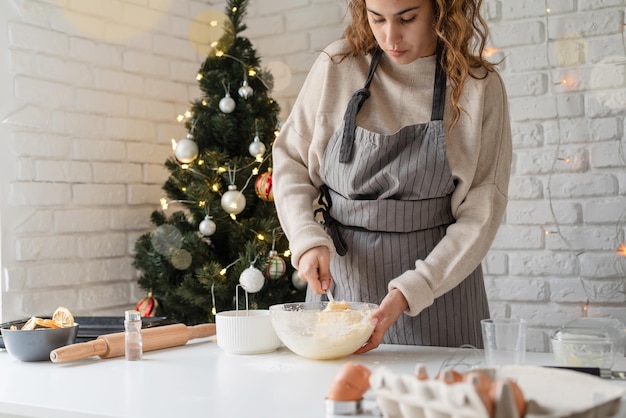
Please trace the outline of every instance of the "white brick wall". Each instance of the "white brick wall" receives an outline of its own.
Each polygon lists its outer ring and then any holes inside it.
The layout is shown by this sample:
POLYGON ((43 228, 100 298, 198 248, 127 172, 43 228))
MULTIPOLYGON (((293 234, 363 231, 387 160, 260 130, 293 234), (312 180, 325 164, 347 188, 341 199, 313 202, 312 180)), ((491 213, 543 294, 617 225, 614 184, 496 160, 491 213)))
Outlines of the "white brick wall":
MULTIPOLYGON (((161 165, 170 152, 169 140, 186 134, 175 118, 198 93, 194 77, 201 60, 187 40, 188 24, 194 16, 208 9, 223 11, 225 0, 203 2, 190 0, 137 2, 110 0, 103 10, 79 9, 83 3, 32 0, 0 2, 0 43, 5 51, 0 83, 3 100, 0 104, 0 136, 7 152, 0 154, 1 204, 2 319, 7 320, 53 309, 61 303, 87 314, 118 313, 141 297, 131 264, 134 240, 149 227, 149 215, 158 203, 167 173, 161 165)), ((626 224, 626 160, 625 143, 626 73, 624 39, 626 0, 532 1, 486 0, 483 9, 491 28, 491 45, 497 49, 494 59, 505 58, 500 70, 509 92, 515 154, 509 204, 504 222, 484 263, 492 316, 522 315, 531 321, 529 349, 548 350, 548 336, 555 328, 580 315, 588 298, 590 315, 612 315, 626 323, 626 258, 614 254, 626 224)), ((273 94, 282 106, 281 117, 285 119, 318 50, 341 35, 345 10, 344 0, 251 0, 246 30, 264 64, 275 72, 277 89, 273 94)))

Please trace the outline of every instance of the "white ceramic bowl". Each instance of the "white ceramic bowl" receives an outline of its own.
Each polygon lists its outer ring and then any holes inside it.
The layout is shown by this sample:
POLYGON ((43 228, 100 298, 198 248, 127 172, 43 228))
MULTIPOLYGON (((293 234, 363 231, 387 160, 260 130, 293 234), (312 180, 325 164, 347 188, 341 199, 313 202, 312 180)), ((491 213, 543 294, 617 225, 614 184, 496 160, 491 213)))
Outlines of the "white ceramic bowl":
POLYGON ((375 328, 370 322, 371 316, 379 306, 375 304, 356 302, 349 302, 349 310, 325 311, 329 302, 310 302, 308 303, 290 303, 270 306, 270 310, 274 327, 280 339, 290 350, 303 357, 319 360, 326 360, 342 358, 353 353, 366 343, 375 328))
POLYGON ((233 354, 260 354, 274 351, 281 346, 281 341, 274 330, 271 320, 269 310, 236 310, 234 311, 225 311, 217 313, 216 318, 216 336, 218 346, 227 352, 233 354))

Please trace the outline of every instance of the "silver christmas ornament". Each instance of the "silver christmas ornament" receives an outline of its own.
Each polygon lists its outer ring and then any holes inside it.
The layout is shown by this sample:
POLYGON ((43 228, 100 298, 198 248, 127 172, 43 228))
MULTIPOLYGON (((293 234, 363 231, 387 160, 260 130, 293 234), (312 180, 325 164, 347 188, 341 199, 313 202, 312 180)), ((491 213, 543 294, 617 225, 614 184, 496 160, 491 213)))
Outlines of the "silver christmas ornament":
POLYGON ((247 80, 244 80, 241 87, 238 90, 239 95, 243 98, 246 99, 253 94, 253 90, 248 84, 247 80))
POLYGON ((199 151, 197 143, 193 140, 191 134, 188 134, 186 138, 181 140, 177 142, 174 152, 176 159, 182 163, 186 164, 194 161, 198 157, 199 151))
POLYGON ((228 191, 224 193, 221 199, 221 205, 224 211, 230 214, 234 214, 235 215, 240 213, 244 210, 246 205, 246 201, 245 197, 242 192, 238 191, 236 185, 232 184, 228 186, 228 191))
POLYGON ((210 216, 206 216, 203 221, 200 222, 199 227, 199 232, 204 236, 210 236, 214 234, 216 230, 216 225, 215 223, 210 216))
POLYGON ((246 292, 251 293, 255 293, 261 290, 265 282, 265 278, 262 272, 258 269, 252 266, 250 266, 241 273, 239 280, 239 282, 246 292))
POLYGON ((227 92, 225 96, 220 100, 219 105, 220 110, 224 113, 230 113, 234 111, 236 104, 228 92, 227 92))
POLYGON ((253 157, 258 158, 263 156, 266 150, 266 147, 264 143, 260 141, 259 135, 255 135, 253 142, 249 145, 249 152, 253 157))

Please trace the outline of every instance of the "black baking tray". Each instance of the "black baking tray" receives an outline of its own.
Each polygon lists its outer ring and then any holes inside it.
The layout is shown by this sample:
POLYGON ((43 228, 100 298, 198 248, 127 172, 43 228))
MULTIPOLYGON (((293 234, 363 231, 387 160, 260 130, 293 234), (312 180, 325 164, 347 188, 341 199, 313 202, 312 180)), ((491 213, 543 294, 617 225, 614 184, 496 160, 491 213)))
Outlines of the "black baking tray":
MULTIPOLYGON (((76 342, 86 342, 95 339, 101 335, 124 331, 124 316, 78 316, 74 318, 75 322, 79 324, 76 342)), ((148 328, 176 323, 177 322, 169 320, 165 317, 142 317, 142 328, 148 328)), ((28 319, 23 319, 0 324, 0 328, 8 328, 14 324, 18 329, 25 324, 28 319)), ((0 348, 5 348, 1 334, 0 336, 0 348)), ((46 318, 44 315, 40 318, 46 318)))

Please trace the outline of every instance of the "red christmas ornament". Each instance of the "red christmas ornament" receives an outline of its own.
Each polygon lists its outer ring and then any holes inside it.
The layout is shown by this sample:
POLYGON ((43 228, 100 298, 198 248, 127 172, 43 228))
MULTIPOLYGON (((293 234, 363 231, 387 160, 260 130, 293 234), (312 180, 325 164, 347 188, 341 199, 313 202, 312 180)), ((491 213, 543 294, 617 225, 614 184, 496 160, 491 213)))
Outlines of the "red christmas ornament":
POLYGON ((270 168, 268 171, 258 176, 258 177, 255 183, 255 190, 257 195, 260 199, 271 203, 274 199, 272 187, 272 173, 270 168))
POLYGON ((139 311, 142 317, 154 317, 156 310, 158 306, 158 302, 156 298, 153 297, 152 292, 149 292, 148 296, 141 299, 136 306, 136 310, 139 311))

